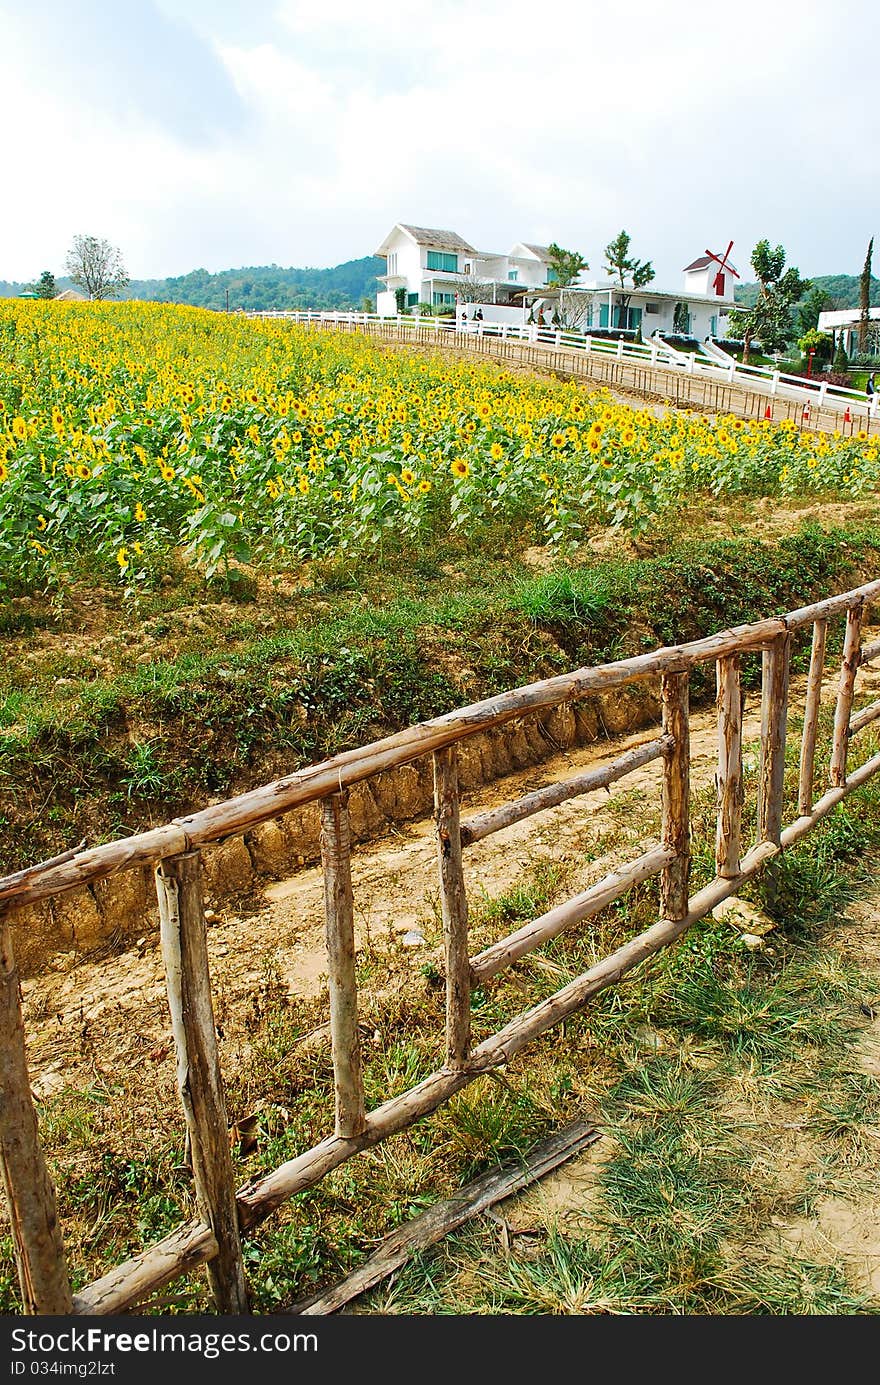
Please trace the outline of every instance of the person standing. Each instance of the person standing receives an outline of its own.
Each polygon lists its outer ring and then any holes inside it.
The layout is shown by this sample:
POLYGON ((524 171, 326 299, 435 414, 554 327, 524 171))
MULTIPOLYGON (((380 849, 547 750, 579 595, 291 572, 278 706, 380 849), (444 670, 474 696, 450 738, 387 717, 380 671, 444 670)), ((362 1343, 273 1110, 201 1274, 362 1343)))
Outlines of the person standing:
POLYGON ((869 411, 872 407, 876 392, 875 375, 875 371, 871 371, 868 377, 866 385, 866 395, 869 411))

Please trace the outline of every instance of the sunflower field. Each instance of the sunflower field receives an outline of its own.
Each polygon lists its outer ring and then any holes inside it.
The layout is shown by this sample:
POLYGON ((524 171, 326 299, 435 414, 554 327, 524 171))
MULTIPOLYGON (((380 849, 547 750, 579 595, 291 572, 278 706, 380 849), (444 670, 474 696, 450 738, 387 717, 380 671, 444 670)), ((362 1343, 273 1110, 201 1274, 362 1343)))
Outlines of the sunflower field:
POLYGON ((432 354, 383 349, 365 338, 169 305, 0 300, 0 589, 25 591, 52 587, 86 564, 136 591, 182 555, 206 576, 233 576, 242 564, 290 565, 318 557, 376 550, 394 554, 453 530, 476 542, 487 525, 502 525, 518 540, 573 547, 597 527, 612 525, 638 532, 691 495, 852 496, 876 490, 880 477, 878 441, 799 432, 793 425, 635 409, 582 386, 535 379, 432 354))

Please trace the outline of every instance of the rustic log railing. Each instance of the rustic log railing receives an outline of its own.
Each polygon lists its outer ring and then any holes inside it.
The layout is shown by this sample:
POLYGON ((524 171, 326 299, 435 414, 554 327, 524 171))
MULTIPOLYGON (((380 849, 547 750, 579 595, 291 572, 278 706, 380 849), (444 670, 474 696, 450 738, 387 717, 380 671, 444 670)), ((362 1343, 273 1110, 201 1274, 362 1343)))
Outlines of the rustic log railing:
POLYGON ((487 1071, 507 1063, 528 1043, 584 1006, 590 998, 677 938, 808 832, 845 797, 880 771, 880 752, 850 772, 847 752, 857 732, 880 719, 880 699, 852 715, 858 669, 880 657, 880 641, 860 644, 867 606, 880 597, 880 580, 793 612, 722 632, 707 638, 545 680, 438 717, 150 831, 88 850, 76 849, 0 879, 0 1157, 25 1313, 120 1314, 199 1265, 206 1265, 216 1307, 225 1314, 248 1311, 240 1237, 283 1203, 359 1152, 408 1127, 487 1071), (41 1145, 30 1087, 13 933, 15 909, 147 863, 155 866, 162 950, 181 1101, 192 1155, 197 1218, 72 1294, 53 1187, 41 1145), (278 1168, 236 1189, 227 1136, 227 1114, 213 1016, 198 849, 316 800, 321 807, 330 1025, 335 1097, 335 1133, 278 1168), (446 978, 445 1065, 407 1091, 367 1111, 359 1047, 348 791, 351 785, 429 754, 433 756, 437 853, 446 978), (463 851, 492 832, 616 781, 659 758, 662 762, 661 840, 590 888, 470 957, 463 851), (593 694, 660 677, 662 734, 600 767, 461 822, 457 745, 480 731, 593 694), (636 883, 660 876, 660 919, 565 986, 474 1046, 470 1028, 471 990, 569 927, 597 914, 636 883), (718 722, 716 878, 690 896, 688 700, 690 670, 709 661, 716 663, 718 722), (762 654, 761 750, 756 841, 744 848, 741 658, 762 654), (790 697, 789 673, 792 638, 812 625, 812 649, 805 696, 796 820, 783 827, 783 786, 790 697), (829 620, 843 614, 846 618, 827 789, 815 800, 817 728, 829 620))

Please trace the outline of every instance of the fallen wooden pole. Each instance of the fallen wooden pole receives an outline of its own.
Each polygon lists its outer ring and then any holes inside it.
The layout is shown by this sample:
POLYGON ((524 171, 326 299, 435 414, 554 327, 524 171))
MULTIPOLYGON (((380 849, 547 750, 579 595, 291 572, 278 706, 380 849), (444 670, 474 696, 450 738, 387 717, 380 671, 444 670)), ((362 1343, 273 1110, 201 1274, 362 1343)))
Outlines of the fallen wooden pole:
POLYGON ((860 666, 872 662, 880 657, 880 639, 868 644, 861 649, 860 666))
POLYGON ((293 1305, 288 1312, 303 1315, 328 1315, 369 1290, 402 1266, 416 1253, 426 1250, 468 1220, 479 1215, 492 1205, 533 1184, 601 1138, 601 1132, 580 1122, 576 1122, 537 1145, 524 1164, 493 1170, 472 1182, 450 1198, 440 1202, 389 1235, 363 1265, 332 1288, 293 1305))
POLYGON ((461 825, 462 846, 471 845, 489 835, 539 812, 547 810, 573 798, 608 786, 660 757, 666 745, 664 738, 659 738, 628 750, 611 762, 561 782, 546 786, 512 802, 474 816, 461 825))

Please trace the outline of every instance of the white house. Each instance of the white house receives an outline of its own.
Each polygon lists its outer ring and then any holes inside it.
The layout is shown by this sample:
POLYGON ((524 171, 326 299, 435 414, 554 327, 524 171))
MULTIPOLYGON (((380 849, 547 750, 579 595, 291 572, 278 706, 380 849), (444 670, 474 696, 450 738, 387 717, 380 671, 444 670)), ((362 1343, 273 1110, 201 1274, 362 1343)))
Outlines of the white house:
POLYGON ((645 339, 656 333, 671 335, 676 332, 701 340, 708 336, 725 338, 729 335, 728 314, 736 306, 732 291, 732 281, 737 271, 728 261, 723 271, 709 255, 703 255, 684 268, 681 290, 659 289, 652 284, 640 289, 621 288, 619 283, 607 281, 562 290, 563 304, 558 290, 545 293, 544 317, 574 318, 583 331, 640 331, 645 339))
MULTIPOLYGON (((455 232, 396 223, 375 253, 386 259, 386 275, 378 277, 384 286, 377 295, 377 312, 388 317, 422 302, 442 311, 459 305, 459 316, 472 316, 474 311, 460 306, 481 299, 483 321, 527 321, 542 313, 546 322, 560 312, 560 291, 555 289, 549 247, 519 242, 506 254, 479 251, 455 232), (472 292, 477 281, 481 292, 472 292)), ((678 292, 649 286, 639 290, 623 290, 612 282, 581 281, 565 291, 562 317, 574 317, 583 331, 640 330, 644 337, 678 330, 697 339, 728 336, 728 314, 735 305, 732 288, 737 272, 724 256, 724 264, 707 253, 685 266, 682 287, 678 292)))
MULTIPOLYGON (((837 344, 842 336, 844 348, 849 356, 858 350, 859 327, 861 314, 859 307, 819 313, 818 330, 831 336, 837 344)), ((880 306, 869 307, 868 350, 873 355, 880 349, 880 306)))
POLYGON ((377 295, 377 313, 388 316, 421 302, 438 309, 452 308, 461 298, 473 298, 473 283, 479 282, 482 297, 489 303, 505 306, 523 303, 524 291, 552 284, 553 278, 548 247, 516 243, 508 254, 479 251, 455 232, 397 223, 374 254, 386 259, 386 274, 378 277, 384 286, 377 295))

